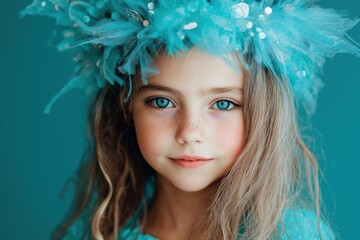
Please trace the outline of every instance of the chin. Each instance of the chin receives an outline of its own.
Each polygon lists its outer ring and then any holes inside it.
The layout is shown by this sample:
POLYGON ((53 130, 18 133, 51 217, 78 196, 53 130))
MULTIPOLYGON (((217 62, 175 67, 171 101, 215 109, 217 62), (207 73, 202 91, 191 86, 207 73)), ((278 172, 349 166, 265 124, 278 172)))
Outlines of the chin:
POLYGON ((187 180, 182 179, 170 180, 170 181, 174 186, 180 190, 187 192, 196 192, 201 191, 207 188, 211 185, 212 185, 213 181, 208 180, 204 179, 190 178, 185 179, 187 180))
POLYGON ((178 186, 175 186, 180 190, 181 190, 185 192, 197 192, 205 189, 208 185, 182 185, 178 186))

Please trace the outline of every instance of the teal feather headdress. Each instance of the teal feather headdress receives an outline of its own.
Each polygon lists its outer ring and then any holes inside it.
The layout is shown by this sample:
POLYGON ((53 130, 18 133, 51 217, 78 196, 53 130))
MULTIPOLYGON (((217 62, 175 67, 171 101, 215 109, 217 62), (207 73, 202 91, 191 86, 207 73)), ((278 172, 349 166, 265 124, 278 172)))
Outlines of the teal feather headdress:
POLYGON ((212 54, 224 56, 230 52, 238 52, 240 57, 250 53, 256 62, 267 68, 275 77, 288 79, 295 98, 305 104, 311 112, 315 111, 317 94, 323 84, 319 77, 326 57, 332 57, 338 53, 351 53, 360 58, 360 47, 345 33, 357 24, 359 20, 352 20, 341 16, 333 10, 314 5, 310 0, 265 0, 261 1, 251 0, 86 0, 49 0, 43 1, 35 0, 32 4, 22 11, 22 15, 39 15, 55 18, 58 32, 64 37, 58 45, 59 51, 72 50, 73 59, 76 63, 73 76, 67 85, 46 106, 45 113, 49 112, 52 104, 64 93, 75 88, 81 88, 92 98, 97 91, 104 86, 106 82, 131 85, 131 79, 123 79, 119 76, 130 76, 134 74, 138 65, 145 84, 148 77, 159 72, 151 62, 160 49, 165 49, 169 55, 175 55, 196 46, 212 54))

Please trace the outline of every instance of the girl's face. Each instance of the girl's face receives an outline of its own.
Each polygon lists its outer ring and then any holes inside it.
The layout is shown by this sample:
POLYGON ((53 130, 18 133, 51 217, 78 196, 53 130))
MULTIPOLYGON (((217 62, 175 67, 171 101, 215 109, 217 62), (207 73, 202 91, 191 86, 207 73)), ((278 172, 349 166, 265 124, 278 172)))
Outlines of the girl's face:
POLYGON ((231 168, 239 155, 243 146, 245 129, 243 112, 242 108, 244 79, 242 72, 237 72, 227 63, 222 59, 197 50, 193 49, 176 57, 161 55, 154 59, 161 74, 149 78, 148 85, 138 87, 134 94, 133 109, 133 116, 137 139, 141 153, 150 166, 159 174, 180 190, 192 192, 202 190, 221 177, 231 168))

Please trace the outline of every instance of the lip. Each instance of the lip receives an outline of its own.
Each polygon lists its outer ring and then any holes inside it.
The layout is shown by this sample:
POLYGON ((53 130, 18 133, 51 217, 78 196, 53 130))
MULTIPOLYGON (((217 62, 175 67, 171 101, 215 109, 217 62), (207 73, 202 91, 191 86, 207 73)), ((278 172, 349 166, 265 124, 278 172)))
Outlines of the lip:
POLYGON ((183 168, 187 169, 191 169, 198 168, 208 163, 211 159, 211 158, 201 156, 197 155, 182 155, 184 156, 179 156, 172 158, 170 158, 174 163, 183 168))

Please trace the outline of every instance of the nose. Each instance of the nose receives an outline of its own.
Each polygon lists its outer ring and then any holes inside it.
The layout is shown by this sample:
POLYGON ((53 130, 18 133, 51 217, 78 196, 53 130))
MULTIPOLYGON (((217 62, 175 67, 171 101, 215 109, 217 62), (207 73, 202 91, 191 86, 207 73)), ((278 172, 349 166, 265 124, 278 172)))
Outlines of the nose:
POLYGON ((202 131, 204 122, 201 117, 199 112, 198 114, 197 114, 193 112, 180 112, 179 111, 177 120, 178 120, 176 135, 176 139, 178 143, 182 144, 187 144, 202 143, 204 139, 203 140, 204 137, 202 131))

